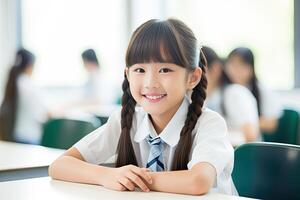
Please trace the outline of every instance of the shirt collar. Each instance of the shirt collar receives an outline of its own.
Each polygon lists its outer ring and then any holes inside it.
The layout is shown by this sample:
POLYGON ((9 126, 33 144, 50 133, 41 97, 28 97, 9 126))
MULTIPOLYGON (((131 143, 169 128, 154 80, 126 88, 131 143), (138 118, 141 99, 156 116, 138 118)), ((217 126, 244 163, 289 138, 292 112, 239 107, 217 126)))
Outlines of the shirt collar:
MULTIPOLYGON (((189 103, 188 97, 185 97, 178 110, 164 129, 159 135, 162 140, 166 143, 172 147, 174 147, 178 142, 180 138, 180 133, 184 125, 188 109, 189 103)), ((146 138, 149 134, 153 137, 157 137, 157 135, 148 114, 146 113, 141 121, 140 125, 137 128, 136 135, 135 133, 134 140, 136 142, 140 142, 146 138)))

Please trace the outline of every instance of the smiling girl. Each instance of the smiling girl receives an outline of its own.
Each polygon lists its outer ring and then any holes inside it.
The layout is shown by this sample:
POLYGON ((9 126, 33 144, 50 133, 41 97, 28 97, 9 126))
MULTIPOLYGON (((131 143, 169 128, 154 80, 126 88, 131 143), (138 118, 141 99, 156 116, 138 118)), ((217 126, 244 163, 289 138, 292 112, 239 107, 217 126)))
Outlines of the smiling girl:
POLYGON ((226 137, 227 131, 226 125, 222 117, 215 112, 202 107, 206 96, 205 59, 202 52, 199 63, 199 50, 196 39, 193 33, 183 22, 173 19, 163 21, 157 20, 150 20, 140 26, 133 34, 127 50, 123 86, 122 109, 111 116, 106 124, 88 135, 77 143, 51 165, 48 172, 52 178, 83 183, 96 184, 115 190, 134 190, 138 186, 143 192, 152 190, 166 192, 198 195, 211 192, 234 194, 235 189, 232 183, 231 174, 233 167, 233 150, 226 137), (117 153, 116 168, 110 168, 98 165, 117 153))

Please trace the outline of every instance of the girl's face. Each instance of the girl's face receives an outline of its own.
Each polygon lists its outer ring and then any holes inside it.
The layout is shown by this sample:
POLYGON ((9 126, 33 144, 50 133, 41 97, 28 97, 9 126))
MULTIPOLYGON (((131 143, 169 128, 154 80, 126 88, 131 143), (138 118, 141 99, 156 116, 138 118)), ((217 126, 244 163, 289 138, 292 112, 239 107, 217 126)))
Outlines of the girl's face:
POLYGON ((98 69, 98 65, 94 62, 87 61, 83 61, 84 66, 86 70, 90 73, 92 73, 96 70, 98 69))
POLYGON ((222 63, 216 61, 215 63, 214 61, 208 69, 206 75, 208 82, 209 86, 211 84, 215 84, 217 85, 221 78, 222 70, 222 63))
POLYGON ((239 56, 233 56, 229 59, 228 60, 226 66, 226 71, 229 77, 233 83, 241 84, 247 86, 250 81, 253 75, 252 67, 248 64, 244 62, 243 61, 239 56))
POLYGON ((189 73, 186 69, 175 64, 167 63, 142 63, 140 64, 135 64, 128 68, 126 68, 126 74, 129 82, 131 94, 137 103, 138 104, 143 107, 146 112, 152 115, 160 116, 171 115, 175 114, 181 103, 187 91, 195 87, 200 80, 201 76, 201 70, 198 66, 194 72, 189 73))

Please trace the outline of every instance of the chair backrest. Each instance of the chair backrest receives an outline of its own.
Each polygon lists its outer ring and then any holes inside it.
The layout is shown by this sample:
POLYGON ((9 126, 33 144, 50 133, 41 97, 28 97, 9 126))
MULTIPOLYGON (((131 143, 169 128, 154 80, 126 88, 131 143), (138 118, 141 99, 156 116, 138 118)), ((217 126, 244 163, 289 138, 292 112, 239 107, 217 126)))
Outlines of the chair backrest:
POLYGON ((296 145, 262 142, 258 142, 254 143, 249 143, 239 146, 235 151, 235 161, 232 176, 234 183, 240 196, 243 196, 262 199, 300 199, 300 146, 296 145))
POLYGON ((103 125, 107 122, 109 117, 108 116, 96 115, 95 116, 96 118, 100 120, 102 125, 103 125))
POLYGON ((78 141, 86 135, 94 130, 98 127, 100 122, 98 120, 98 124, 95 124, 94 121, 87 121, 75 119, 52 119, 47 122, 44 126, 42 139, 41 143, 43 146, 63 149, 67 149, 69 148, 78 141))
POLYGON ((297 111, 290 109, 285 109, 282 116, 279 120, 277 130, 273 133, 264 133, 263 136, 264 141, 269 142, 275 142, 293 144, 299 144, 299 123, 300 119, 299 114, 297 111))

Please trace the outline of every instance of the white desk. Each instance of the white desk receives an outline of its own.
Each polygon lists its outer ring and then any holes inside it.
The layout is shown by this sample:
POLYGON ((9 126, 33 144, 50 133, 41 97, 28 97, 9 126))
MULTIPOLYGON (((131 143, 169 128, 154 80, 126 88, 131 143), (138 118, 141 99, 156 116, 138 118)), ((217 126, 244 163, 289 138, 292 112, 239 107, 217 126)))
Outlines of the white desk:
POLYGON ((64 153, 64 150, 42 147, 42 146, 23 144, 8 142, 0 141, 0 182, 3 181, 15 180, 29 178, 48 176, 48 166, 57 158, 64 153))
POLYGON ((7 170, 11 170, 28 168, 48 166, 65 151, 62 150, 50 148, 34 145, 23 144, 8 142, 0 141, 0 171, 7 170))
POLYGON ((0 183, 0 193, 1 199, 20 200, 18 199, 27 200, 41 200, 39 199, 47 200, 66 199, 79 200, 97 200, 101 199, 106 200, 152 200, 156 199, 163 200, 197 200, 195 199, 212 200, 218 199, 225 200, 242 200, 247 198, 238 197, 219 194, 209 194, 202 196, 198 196, 182 195, 166 193, 155 192, 151 192, 147 193, 137 191, 133 192, 128 191, 124 192, 120 192, 106 189, 104 187, 93 185, 82 184, 66 182, 62 181, 52 180, 48 177, 44 177, 42 178, 38 178, 14 181, 0 183))

